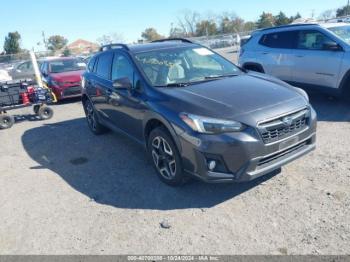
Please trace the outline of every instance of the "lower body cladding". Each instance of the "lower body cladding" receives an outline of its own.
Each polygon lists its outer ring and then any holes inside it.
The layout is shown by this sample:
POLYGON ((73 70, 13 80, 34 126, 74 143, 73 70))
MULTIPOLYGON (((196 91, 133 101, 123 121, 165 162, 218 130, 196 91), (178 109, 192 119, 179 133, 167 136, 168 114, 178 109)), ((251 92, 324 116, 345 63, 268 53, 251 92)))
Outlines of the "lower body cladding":
POLYGON ((312 151, 316 148, 316 128, 317 124, 315 112, 309 121, 309 125, 303 130, 297 134, 271 144, 265 144, 257 130, 249 128, 240 133, 234 133, 217 135, 191 134, 184 133, 180 135, 181 145, 181 153, 185 172, 198 178, 206 182, 216 183, 229 182, 247 182, 268 174, 280 169, 283 166, 299 158, 312 151))
POLYGON ((58 100, 60 100, 68 98, 80 97, 81 95, 81 86, 71 86, 69 87, 49 87, 52 89, 58 100))

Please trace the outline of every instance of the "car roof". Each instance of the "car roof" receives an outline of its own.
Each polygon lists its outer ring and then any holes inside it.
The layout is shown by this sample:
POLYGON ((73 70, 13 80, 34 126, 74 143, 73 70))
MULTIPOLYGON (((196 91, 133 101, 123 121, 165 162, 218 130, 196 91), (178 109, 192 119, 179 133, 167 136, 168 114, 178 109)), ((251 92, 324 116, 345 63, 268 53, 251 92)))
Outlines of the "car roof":
POLYGON ((256 30, 255 33, 259 33, 264 32, 264 33, 268 32, 272 32, 276 31, 280 32, 281 31, 293 30, 297 28, 299 29, 317 27, 322 27, 326 29, 339 26, 343 26, 350 25, 349 23, 328 23, 324 22, 326 23, 304 23, 290 24, 282 26, 273 27, 256 30))
POLYGON ((320 26, 321 26, 328 29, 328 28, 339 27, 344 26, 348 26, 350 25, 349 23, 345 23, 341 22, 342 23, 321 23, 320 26))
POLYGON ((48 62, 63 61, 72 60, 76 60, 79 58, 73 57, 59 57, 55 58, 46 59, 43 61, 48 62))
MULTIPOLYGON (((112 50, 116 49, 129 51, 130 52, 134 54, 152 51, 171 49, 178 48, 192 47, 196 47, 200 46, 199 44, 188 42, 173 40, 169 41, 155 42, 140 44, 133 44, 129 45, 121 44, 111 44, 111 48, 106 50, 112 50)), ((104 47, 108 47, 108 44, 107 46, 104 47)))

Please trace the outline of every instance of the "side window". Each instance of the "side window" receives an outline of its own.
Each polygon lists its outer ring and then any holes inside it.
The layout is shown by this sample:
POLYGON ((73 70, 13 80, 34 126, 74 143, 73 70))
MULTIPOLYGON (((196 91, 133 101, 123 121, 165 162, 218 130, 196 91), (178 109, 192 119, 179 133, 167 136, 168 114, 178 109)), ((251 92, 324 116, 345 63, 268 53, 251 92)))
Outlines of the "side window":
POLYGON ((293 31, 289 31, 285 32, 280 32, 267 34, 263 35, 259 42, 262 45, 272 48, 287 49, 291 49, 295 48, 295 44, 297 36, 297 32, 293 31))
POLYGON ((92 57, 90 61, 89 60, 88 69, 89 72, 93 72, 94 66, 95 66, 96 58, 97 57, 92 57))
POLYGON ((133 83, 133 80, 134 70, 133 66, 125 56, 121 54, 116 53, 113 60, 112 71, 112 80, 115 80, 128 77, 127 78, 133 83))
POLYGON ((101 54, 98 58, 98 62, 96 70, 96 74, 105 79, 110 79, 110 72, 112 60, 112 56, 113 57, 111 52, 101 54))
POLYGON ((28 62, 26 62, 24 63, 20 65, 19 65, 17 69, 23 71, 30 69, 29 68, 29 64, 31 63, 28 62))
POLYGON ((298 49, 317 50, 324 50, 324 44, 327 42, 335 42, 322 33, 318 31, 312 30, 314 31, 300 31, 299 34, 297 46, 298 49))

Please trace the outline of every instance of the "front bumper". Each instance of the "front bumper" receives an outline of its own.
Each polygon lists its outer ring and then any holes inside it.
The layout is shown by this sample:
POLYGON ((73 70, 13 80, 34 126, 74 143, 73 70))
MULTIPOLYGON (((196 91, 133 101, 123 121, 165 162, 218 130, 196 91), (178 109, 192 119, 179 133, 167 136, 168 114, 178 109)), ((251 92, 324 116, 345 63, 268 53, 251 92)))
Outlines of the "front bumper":
POLYGON ((245 182, 250 181, 273 172, 279 169, 283 166, 303 156, 312 151, 316 148, 316 134, 317 120, 316 113, 312 110, 310 121, 308 127, 299 133, 277 142, 270 144, 265 144, 257 130, 250 128, 241 133, 236 133, 217 135, 191 134, 185 133, 179 134, 181 146, 181 152, 184 168, 187 173, 197 177, 206 182, 218 183, 219 182, 245 182), (220 171, 209 171, 207 162, 211 160, 216 160, 220 165, 220 171))
POLYGON ((56 96, 58 100, 68 99, 69 98, 80 97, 81 95, 81 88, 80 86, 76 86, 60 87, 52 86, 50 87, 56 96))

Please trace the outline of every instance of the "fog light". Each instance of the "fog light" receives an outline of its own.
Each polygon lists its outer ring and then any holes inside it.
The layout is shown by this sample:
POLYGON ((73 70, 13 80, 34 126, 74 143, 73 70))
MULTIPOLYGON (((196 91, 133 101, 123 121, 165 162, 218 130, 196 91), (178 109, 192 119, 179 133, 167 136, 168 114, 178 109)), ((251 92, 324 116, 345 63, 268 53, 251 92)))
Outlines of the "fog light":
POLYGON ((210 161, 208 161, 208 167, 210 171, 213 171, 216 167, 217 164, 216 161, 212 160, 210 161))

